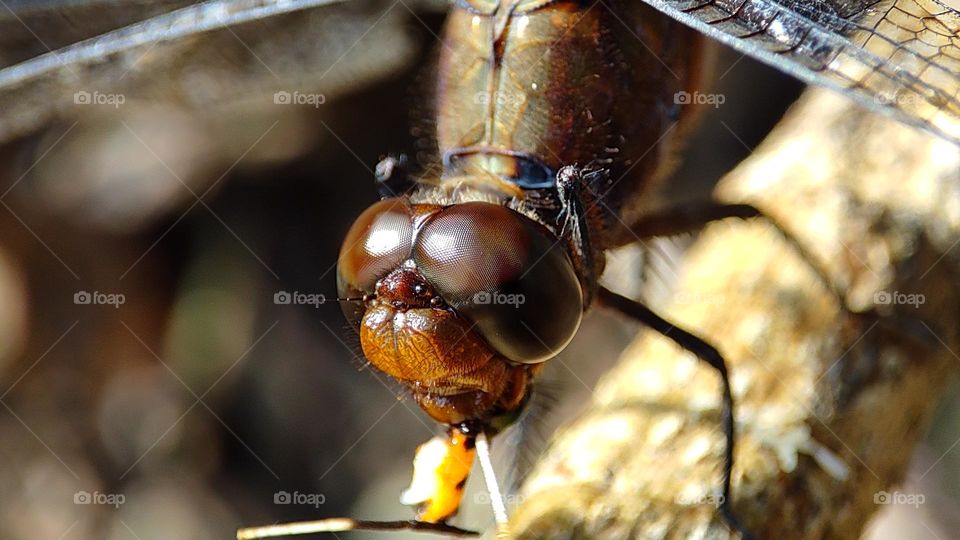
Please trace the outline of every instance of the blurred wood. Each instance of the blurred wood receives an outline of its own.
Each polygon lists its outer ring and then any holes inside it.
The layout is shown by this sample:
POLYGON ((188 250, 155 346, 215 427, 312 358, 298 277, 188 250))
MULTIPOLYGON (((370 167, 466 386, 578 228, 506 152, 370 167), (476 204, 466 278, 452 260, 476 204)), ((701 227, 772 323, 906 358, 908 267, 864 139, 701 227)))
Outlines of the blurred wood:
MULTIPOLYGON (((960 238, 960 148, 860 110, 847 101, 823 90, 810 90, 755 153, 722 181, 718 194, 724 200, 755 203, 796 234, 847 292, 849 306, 862 311, 876 304, 883 317, 878 324, 845 316, 794 252, 765 224, 728 221, 709 226, 687 256, 671 306, 652 306, 670 319, 714 343, 727 358, 737 401, 738 442, 734 480, 734 508, 758 538, 856 538, 879 505, 875 501, 902 479, 915 443, 923 436, 950 374, 959 367, 960 275, 955 244, 960 238)), ((731 534, 716 512, 723 444, 719 418, 720 391, 716 373, 662 337, 643 331, 599 386, 585 414, 559 433, 524 485, 510 528, 520 538, 721 538, 731 534)))

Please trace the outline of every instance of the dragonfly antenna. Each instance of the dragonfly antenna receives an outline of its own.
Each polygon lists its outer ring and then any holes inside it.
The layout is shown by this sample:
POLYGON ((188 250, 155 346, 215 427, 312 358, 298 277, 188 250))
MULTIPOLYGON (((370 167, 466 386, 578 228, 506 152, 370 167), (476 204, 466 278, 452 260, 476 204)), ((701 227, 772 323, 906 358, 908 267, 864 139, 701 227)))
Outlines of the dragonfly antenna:
POLYGON ((290 536, 307 534, 344 532, 359 530, 382 531, 395 531, 406 530, 418 532, 442 534, 459 537, 480 536, 477 532, 460 528, 443 523, 429 523, 412 520, 386 521, 377 521, 359 520, 348 518, 330 518, 321 520, 297 522, 258 527, 239 529, 236 535, 237 540, 249 540, 290 536))

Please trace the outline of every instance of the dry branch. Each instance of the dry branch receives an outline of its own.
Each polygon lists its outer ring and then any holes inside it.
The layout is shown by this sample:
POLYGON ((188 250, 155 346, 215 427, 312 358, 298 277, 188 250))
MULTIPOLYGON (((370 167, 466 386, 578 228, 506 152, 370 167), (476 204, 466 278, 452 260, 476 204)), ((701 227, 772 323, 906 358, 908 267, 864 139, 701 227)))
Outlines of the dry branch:
MULTIPOLYGON (((960 278, 954 245, 960 238, 960 149, 858 109, 841 98, 816 89, 808 93, 753 156, 726 177, 718 193, 724 200, 753 202, 795 233, 847 292, 849 306, 860 310, 891 297, 893 302, 877 307, 884 316, 879 323, 845 316, 803 263, 765 223, 726 222, 710 226, 688 255, 672 306, 654 306, 667 316, 711 341, 728 358, 736 397, 739 434, 734 475, 734 506, 758 538, 856 538, 877 506, 873 496, 902 479, 914 445, 923 436, 949 375, 959 367, 960 335, 960 278)), ((523 538, 722 538, 731 534, 714 511, 723 444, 719 423, 719 387, 715 373, 661 337, 644 331, 600 384, 585 415, 559 433, 525 485, 522 504, 512 516, 512 531, 523 538)))

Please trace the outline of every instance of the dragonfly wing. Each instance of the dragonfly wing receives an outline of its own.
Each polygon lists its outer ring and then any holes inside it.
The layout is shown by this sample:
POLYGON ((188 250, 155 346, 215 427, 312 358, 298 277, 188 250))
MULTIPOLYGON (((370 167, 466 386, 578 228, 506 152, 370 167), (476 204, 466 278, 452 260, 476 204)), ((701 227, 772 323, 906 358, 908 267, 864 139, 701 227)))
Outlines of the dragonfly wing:
POLYGON ((112 0, 7 0, 0 5, 0 67, 7 67, 110 31, 169 12, 196 2, 185 0, 134 1, 112 0))
POLYGON ((960 12, 937 0, 644 0, 656 9, 751 57, 772 65, 807 82, 826 86, 841 92, 867 107, 886 114, 960 144, 960 12))
MULTIPOLYGON (((277 91, 313 91, 328 96, 388 73, 411 59, 414 45, 399 23, 406 11, 382 0, 355 1, 331 0, 216 0, 179 7, 186 2, 160 2, 166 8, 178 8, 65 46, 0 69, 0 142, 27 133, 56 119, 83 115, 75 100, 78 92, 123 94, 127 102, 136 99, 171 102, 207 112, 214 108, 271 96, 277 91)), ((6 39, 42 44, 58 41, 38 35, 30 23, 61 18, 24 3, 0 19, 0 29, 18 27, 19 36, 6 39)), ((115 19, 113 7, 124 2, 62 0, 40 4, 93 5, 102 9, 106 27, 130 17, 122 8, 115 19)), ((89 32, 89 27, 79 24, 80 32, 89 32)))

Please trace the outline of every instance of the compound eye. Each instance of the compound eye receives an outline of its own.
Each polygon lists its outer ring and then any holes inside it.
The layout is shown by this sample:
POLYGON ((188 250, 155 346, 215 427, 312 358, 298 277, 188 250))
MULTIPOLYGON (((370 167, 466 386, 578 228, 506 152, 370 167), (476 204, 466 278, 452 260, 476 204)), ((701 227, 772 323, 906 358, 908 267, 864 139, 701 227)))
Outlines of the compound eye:
POLYGON ((519 218, 524 217, 511 210, 501 206, 487 203, 466 203, 448 207, 427 223, 421 231, 414 249, 414 259, 429 280, 448 301, 461 301, 479 292, 496 290, 503 284, 516 280, 522 275, 530 247, 530 235, 519 218))
POLYGON ((413 255, 418 267, 448 304, 475 323, 475 328, 497 352, 516 363, 538 363, 557 355, 576 333, 582 315, 583 301, 579 281, 560 242, 545 228, 517 212, 495 204, 475 202, 448 206, 425 224, 418 236, 413 255))
POLYGON ((389 198, 372 205, 360 215, 351 227, 342 245, 338 260, 338 294, 342 296, 352 296, 373 292, 377 281, 397 267, 410 256, 413 234, 413 227, 409 204, 404 199, 396 198, 389 198))

